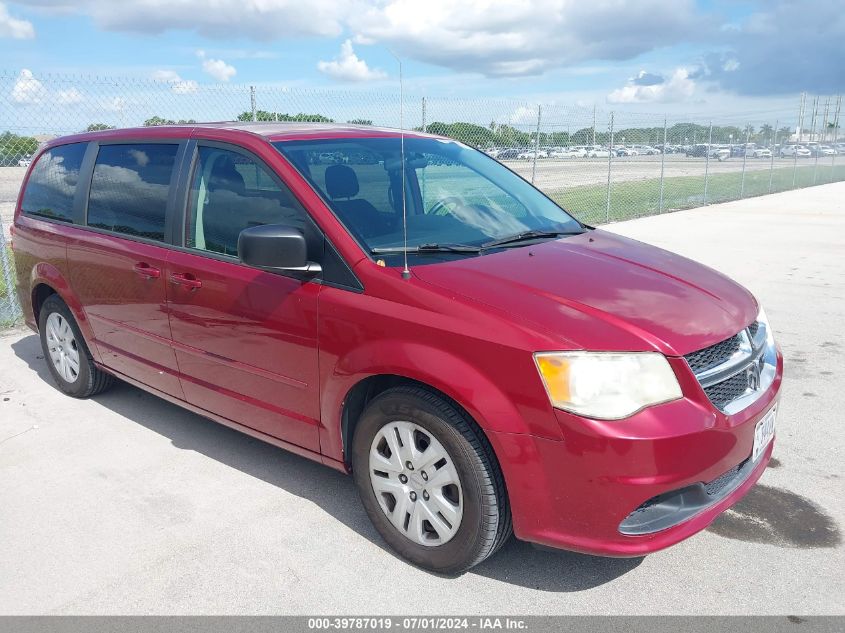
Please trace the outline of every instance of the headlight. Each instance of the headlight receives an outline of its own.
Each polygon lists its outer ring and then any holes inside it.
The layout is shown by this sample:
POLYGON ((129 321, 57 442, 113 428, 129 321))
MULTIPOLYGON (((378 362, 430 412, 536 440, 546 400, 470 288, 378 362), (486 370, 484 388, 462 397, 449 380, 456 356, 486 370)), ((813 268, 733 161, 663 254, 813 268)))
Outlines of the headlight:
POLYGON ((608 419, 619 419, 627 417, 648 406, 682 398, 682 393, 676 377, 666 358, 661 353, 645 352, 641 353, 589 352, 574 351, 570 352, 542 352, 534 354, 534 359, 551 402, 554 407, 591 418, 608 419))
POLYGON ((764 310, 761 305, 756 319, 758 323, 762 324, 765 329, 766 337, 766 342, 768 348, 774 345, 774 339, 773 332, 770 325, 764 310))

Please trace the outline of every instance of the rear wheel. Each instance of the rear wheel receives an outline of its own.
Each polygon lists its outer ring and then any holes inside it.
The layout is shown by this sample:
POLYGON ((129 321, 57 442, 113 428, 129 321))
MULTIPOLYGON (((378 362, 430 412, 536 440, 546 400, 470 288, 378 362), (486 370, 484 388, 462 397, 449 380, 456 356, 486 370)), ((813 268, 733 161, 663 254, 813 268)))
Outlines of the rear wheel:
POLYGON ((511 534, 511 519, 502 476, 487 440, 462 413, 440 396, 416 386, 401 386, 382 393, 367 406, 357 426, 352 444, 353 474, 360 497, 373 524, 392 548, 414 564, 439 573, 456 574, 478 564, 497 550, 511 534))
POLYGON ((59 389, 68 395, 79 398, 85 398, 105 390, 113 384, 114 378, 96 367, 76 322, 68 306, 56 295, 51 295, 44 302, 39 315, 39 330, 43 353, 49 369, 59 389))

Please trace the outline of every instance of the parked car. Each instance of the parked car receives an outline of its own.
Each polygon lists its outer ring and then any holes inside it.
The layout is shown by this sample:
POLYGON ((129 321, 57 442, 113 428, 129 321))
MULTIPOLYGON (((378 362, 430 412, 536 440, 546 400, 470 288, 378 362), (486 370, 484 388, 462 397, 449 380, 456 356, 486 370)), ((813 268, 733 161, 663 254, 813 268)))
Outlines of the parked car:
POLYGON ((31 163, 32 158, 30 157, 26 157, 19 159, 17 163, 19 167, 29 167, 31 163))
POLYGON ((810 151, 812 156, 825 157, 835 156, 837 152, 834 148, 828 145, 818 144, 813 144, 808 147, 810 151))
POLYGON ((520 152, 517 156, 518 159, 523 160, 532 160, 535 158, 540 159, 547 158, 547 154, 543 149, 535 150, 531 149, 520 152))
POLYGON ((845 154, 845 143, 836 143, 832 145, 835 151, 836 151, 838 155, 842 155, 845 154))
POLYGON ((657 155, 661 153, 660 149, 647 145, 633 145, 632 149, 637 152, 638 155, 657 155))
POLYGON ((768 159, 772 158, 772 152, 766 147, 755 147, 747 149, 747 157, 758 159, 768 159))
POLYGON ((637 155, 636 154, 635 150, 627 147, 621 146, 614 146, 613 149, 614 154, 618 157, 629 156, 637 155))
POLYGON ((692 146, 688 146, 685 152, 688 157, 703 157, 707 156, 709 147, 708 144, 697 144, 692 146))
MULTIPOLYGON (((710 268, 640 242, 583 225, 516 174, 482 153, 450 139, 357 126, 228 123, 95 132, 51 140, 31 165, 13 219, 18 296, 28 325, 39 334, 45 363, 59 390, 72 397, 92 397, 120 379, 208 418, 351 475, 365 510, 383 539, 398 553, 425 569, 454 575, 486 559, 510 537, 599 555, 642 556, 694 535, 744 496, 765 470, 771 456, 784 362, 762 307, 746 289, 710 268), (378 166, 343 159, 363 152, 377 156, 378 166), (324 152, 341 160, 323 165, 324 152)), ((93 469, 98 455, 84 454, 93 469)))
POLYGON ((509 149, 504 149, 498 152, 495 158, 498 160, 510 160, 518 158, 522 150, 511 148, 507 148, 509 149))
POLYGON ((783 145, 780 150, 780 157, 788 157, 807 158, 811 156, 811 153, 809 149, 802 145, 783 145))
POLYGON ((732 154, 731 150, 729 146, 721 145, 711 145, 707 150, 707 156, 711 159, 715 159, 721 162, 730 158, 732 154))
POLYGON ((587 151, 583 148, 573 147, 571 148, 555 148, 548 152, 548 158, 581 158, 586 157, 587 151))
POLYGON ((587 148, 587 156, 591 158, 608 158, 610 154, 609 150, 601 146, 591 146, 587 148))

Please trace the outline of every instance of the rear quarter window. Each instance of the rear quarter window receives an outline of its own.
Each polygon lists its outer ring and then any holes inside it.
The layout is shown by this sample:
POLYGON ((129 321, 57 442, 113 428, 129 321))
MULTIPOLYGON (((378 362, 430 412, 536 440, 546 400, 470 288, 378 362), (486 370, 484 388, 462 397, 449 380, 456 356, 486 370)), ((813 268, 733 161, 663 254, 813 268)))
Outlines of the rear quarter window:
POLYGON ((121 144, 100 146, 94 168, 89 197, 87 219, 88 226, 109 230, 128 235, 163 241, 165 229, 165 217, 170 184, 178 148, 178 144, 121 144))
POLYGON ((27 215, 37 216, 67 222, 73 222, 73 203, 83 159, 88 143, 76 143, 52 148, 41 155, 33 168, 25 189, 21 205, 22 212, 27 215))

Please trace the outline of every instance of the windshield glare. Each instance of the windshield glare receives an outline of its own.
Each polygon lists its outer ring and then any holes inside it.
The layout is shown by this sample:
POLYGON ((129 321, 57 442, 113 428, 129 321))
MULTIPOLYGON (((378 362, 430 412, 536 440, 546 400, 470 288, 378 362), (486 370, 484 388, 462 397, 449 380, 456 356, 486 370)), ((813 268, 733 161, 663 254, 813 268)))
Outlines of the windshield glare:
MULTIPOLYGON (((405 137, 404 186, 409 250, 421 245, 478 245, 528 231, 579 232, 583 227, 556 204, 511 171, 485 154, 457 142, 436 139, 405 137)), ((366 250, 402 247, 403 182, 400 137, 276 142, 276 146, 317 189, 340 220, 366 250)))

